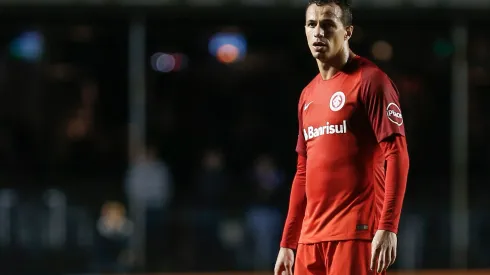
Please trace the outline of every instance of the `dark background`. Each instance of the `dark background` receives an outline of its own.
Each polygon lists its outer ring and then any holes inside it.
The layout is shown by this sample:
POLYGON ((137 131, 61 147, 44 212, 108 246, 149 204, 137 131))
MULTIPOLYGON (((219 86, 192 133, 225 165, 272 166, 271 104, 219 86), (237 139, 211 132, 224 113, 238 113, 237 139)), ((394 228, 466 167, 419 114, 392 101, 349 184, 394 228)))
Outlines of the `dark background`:
MULTIPOLYGON (((271 223, 265 240, 277 241, 287 209, 289 186, 295 170, 297 122, 296 114, 297 102, 302 89, 318 72, 306 46, 303 27, 304 9, 256 9, 235 7, 215 9, 182 7, 178 8, 127 9, 119 7, 93 9, 72 7, 63 8, 5 7, 0 17, 0 188, 14 193, 2 193, 2 211, 11 216, 1 216, 0 227, 11 229, 0 245, 0 270, 6 274, 72 272, 91 272, 98 249, 95 226, 102 205, 107 201, 119 201, 131 208, 124 186, 131 166, 129 133, 128 30, 132 14, 146 15, 146 123, 144 143, 157 149, 159 159, 169 170, 172 195, 160 218, 161 230, 149 237, 145 263, 131 265, 130 270, 163 271, 272 270, 274 259, 266 266, 256 264, 252 257, 259 246, 249 212, 257 206, 274 212, 268 222, 279 217, 280 223, 271 223), (210 36, 223 31, 243 34, 247 39, 248 47, 245 59, 235 64, 222 64, 207 51, 210 36), (27 31, 38 31, 44 42, 43 55, 34 62, 12 53, 12 41, 27 31), (153 70, 150 56, 157 52, 182 53, 187 57, 187 66, 178 72, 164 73, 153 70), (218 178, 222 185, 203 186, 202 158, 210 151, 223 156, 223 167, 218 178), (48 243, 43 236, 49 235, 49 213, 66 204, 65 220, 58 221, 57 225, 66 227, 67 236, 58 247, 48 243), (274 187, 269 189, 259 184, 253 168, 265 158, 273 163, 274 187), (48 208, 46 191, 58 190, 57 196, 67 200, 48 208)), ((490 268, 490 260, 489 218, 488 152, 488 97, 490 85, 490 40, 486 34, 490 22, 484 11, 414 10, 370 10, 356 9, 354 13, 356 30, 350 46, 357 53, 374 61, 394 80, 400 91, 411 161, 410 173, 399 239, 400 258, 396 267, 402 269, 451 268, 451 152, 452 56, 451 29, 455 20, 465 20, 468 25, 469 105, 469 174, 470 240, 468 264, 470 268, 490 268), (387 61, 373 54, 373 44, 385 40, 394 53, 387 61)))

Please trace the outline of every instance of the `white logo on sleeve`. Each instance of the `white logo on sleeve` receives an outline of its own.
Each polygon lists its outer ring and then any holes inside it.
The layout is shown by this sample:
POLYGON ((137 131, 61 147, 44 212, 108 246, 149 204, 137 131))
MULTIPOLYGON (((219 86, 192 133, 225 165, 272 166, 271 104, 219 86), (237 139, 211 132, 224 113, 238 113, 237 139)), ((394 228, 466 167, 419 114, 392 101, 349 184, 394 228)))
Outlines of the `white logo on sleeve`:
POLYGON ((403 117, 401 113, 401 109, 394 103, 389 103, 386 109, 387 118, 392 122, 399 126, 401 126, 403 123, 403 117))
POLYGON ((344 106, 346 98, 345 99, 345 95, 342 91, 338 91, 333 94, 330 100, 330 109, 335 112, 340 110, 344 106))
POLYGON ((305 103, 304 110, 305 112, 313 102, 312 100, 311 102, 310 102, 306 104, 305 103))

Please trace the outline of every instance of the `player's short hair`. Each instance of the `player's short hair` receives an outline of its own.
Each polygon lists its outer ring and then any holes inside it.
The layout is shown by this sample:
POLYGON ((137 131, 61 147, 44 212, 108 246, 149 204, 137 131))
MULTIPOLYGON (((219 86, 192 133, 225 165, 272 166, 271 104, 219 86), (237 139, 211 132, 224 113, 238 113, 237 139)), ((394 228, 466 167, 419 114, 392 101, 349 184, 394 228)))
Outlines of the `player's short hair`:
POLYGON ((351 5, 351 1, 349 0, 309 0, 308 3, 308 7, 313 4, 320 6, 328 4, 334 4, 338 5, 341 9, 342 11, 342 15, 341 20, 345 27, 346 26, 351 26, 353 22, 353 19, 351 5))

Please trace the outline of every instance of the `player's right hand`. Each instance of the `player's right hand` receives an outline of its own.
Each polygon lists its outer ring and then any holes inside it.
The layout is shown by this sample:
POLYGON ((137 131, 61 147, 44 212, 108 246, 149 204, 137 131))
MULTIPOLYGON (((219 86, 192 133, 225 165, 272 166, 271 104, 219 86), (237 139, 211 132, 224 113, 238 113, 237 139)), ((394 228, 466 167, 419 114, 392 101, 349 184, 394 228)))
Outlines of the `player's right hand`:
POLYGON ((294 253, 292 249, 288 248, 280 248, 276 262, 274 271, 274 275, 293 275, 294 255, 294 253))

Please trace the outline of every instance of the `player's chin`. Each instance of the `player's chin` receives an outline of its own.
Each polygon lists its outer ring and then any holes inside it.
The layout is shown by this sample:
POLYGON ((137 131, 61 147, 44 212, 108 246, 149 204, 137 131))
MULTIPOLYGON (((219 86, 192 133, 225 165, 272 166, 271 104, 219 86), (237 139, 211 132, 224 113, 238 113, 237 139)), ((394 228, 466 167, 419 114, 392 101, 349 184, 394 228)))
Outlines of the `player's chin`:
POLYGON ((327 55, 328 57, 327 52, 322 52, 312 51, 312 54, 315 59, 322 61, 324 61, 328 59, 327 57, 327 55))

